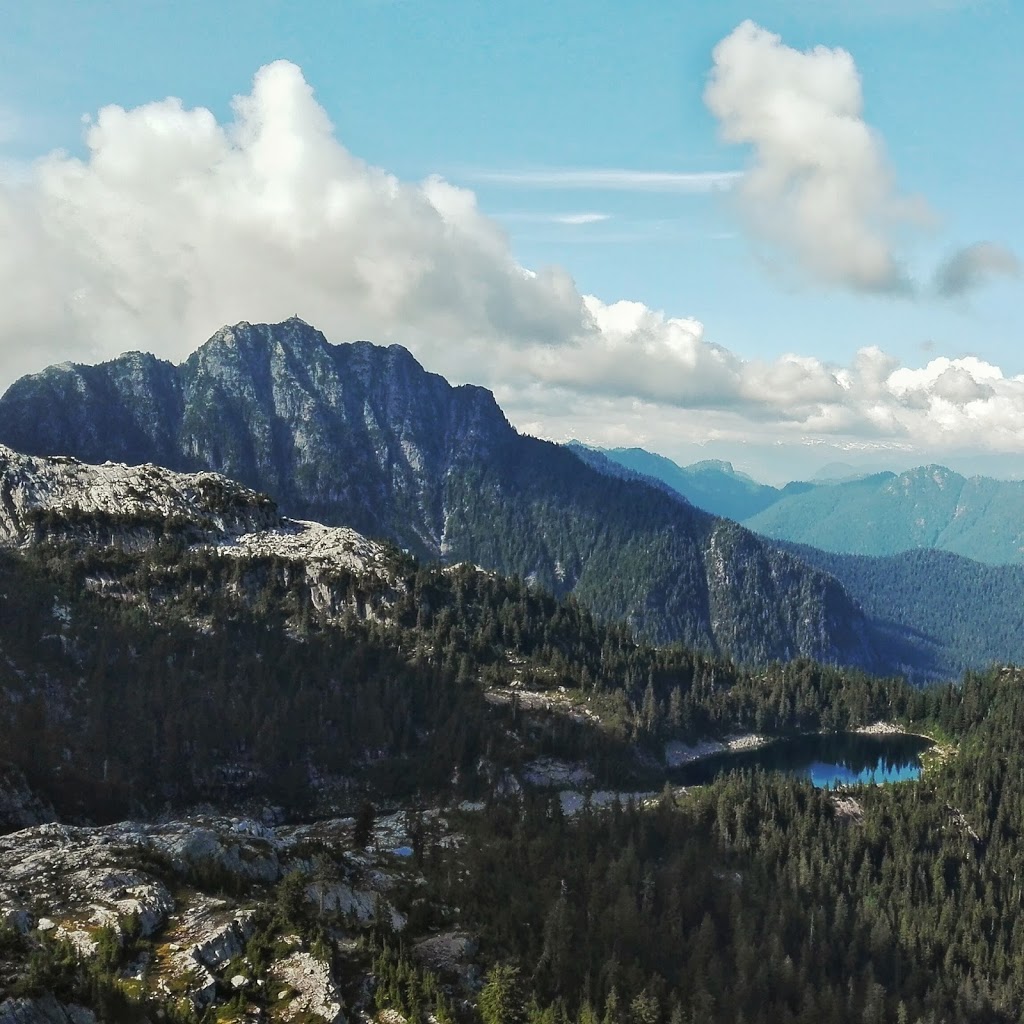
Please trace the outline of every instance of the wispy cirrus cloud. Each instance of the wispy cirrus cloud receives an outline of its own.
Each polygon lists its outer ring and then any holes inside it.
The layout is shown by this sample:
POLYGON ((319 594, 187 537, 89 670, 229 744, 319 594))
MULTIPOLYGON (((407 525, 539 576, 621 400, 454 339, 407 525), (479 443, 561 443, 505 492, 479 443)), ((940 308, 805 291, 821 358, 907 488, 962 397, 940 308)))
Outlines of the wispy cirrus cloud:
POLYGON ((526 212, 516 211, 512 212, 491 214, 498 220, 508 222, 538 224, 548 224, 572 226, 585 226, 604 222, 611 219, 611 214, 593 211, 558 213, 526 212))
POLYGON ((735 187, 744 174, 740 171, 676 172, 613 168, 557 168, 553 169, 526 169, 470 170, 456 176, 477 184, 496 184, 519 188, 563 190, 594 190, 696 194, 727 191, 735 187))

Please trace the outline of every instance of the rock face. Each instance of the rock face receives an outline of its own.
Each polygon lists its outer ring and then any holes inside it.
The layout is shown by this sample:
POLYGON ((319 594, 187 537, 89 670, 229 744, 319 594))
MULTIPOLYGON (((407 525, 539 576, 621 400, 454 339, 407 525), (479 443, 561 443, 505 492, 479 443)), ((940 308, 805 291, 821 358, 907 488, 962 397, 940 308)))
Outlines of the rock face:
POLYGON ((860 612, 836 582, 726 521, 716 519, 639 480, 606 478, 561 447, 515 433, 486 389, 453 386, 424 370, 405 349, 361 342, 336 346, 295 318, 278 325, 240 324, 221 330, 179 367, 135 353, 95 367, 62 364, 16 382, 0 400, 0 440, 23 452, 93 460, 150 461, 180 471, 213 470, 275 497, 288 514, 389 537, 417 553, 520 575, 561 594, 572 592, 601 616, 625 620, 658 642, 679 640, 752 662, 801 656, 880 669, 860 612))
MULTIPOLYGON (((393 928, 405 927, 405 918, 392 903, 397 884, 392 872, 401 871, 404 885, 410 880, 410 866, 386 852, 376 855, 351 848, 353 819, 326 820, 304 825, 271 827, 246 819, 199 817, 154 824, 127 822, 92 828, 45 824, 0 838, 0 922, 38 944, 42 936, 70 941, 86 960, 96 954, 105 928, 123 943, 132 935, 149 939, 146 952, 126 972, 156 1001, 185 1001, 199 1012, 219 1001, 226 991, 272 986, 275 1019, 341 1021, 343 1001, 329 966, 309 953, 298 936, 285 936, 264 979, 246 957, 248 940, 273 916, 273 884, 296 871, 313 880, 331 864, 328 899, 311 883, 303 896, 309 908, 337 929, 359 929, 384 920, 393 928), (222 886, 225 882, 249 895, 239 900, 202 890, 222 886)), ((9 999, 0 1004, 0 1024, 95 1024, 90 1012, 49 999, 9 999)), ((396 815, 377 824, 376 833, 386 845, 410 841, 396 815)))
POLYGON ((344 1020, 342 999, 328 966, 308 953, 296 952, 273 966, 274 979, 296 993, 282 1015, 285 1020, 301 1020, 309 1013, 332 1024, 344 1020))
POLYGON ((17 450, 34 454, 73 455, 85 461, 151 462, 181 470, 212 469, 273 495, 292 513, 378 535, 401 536, 423 550, 437 550, 444 527, 443 484, 445 472, 461 461, 488 458, 495 446, 516 436, 488 391, 470 386, 452 389, 441 376, 427 374, 401 346, 381 348, 366 342, 333 346, 317 331, 296 318, 279 325, 240 324, 222 329, 179 367, 136 352, 98 366, 61 364, 18 382, 5 394, 0 412, 0 437, 17 450))
POLYGON ((32 458, 0 446, 0 544, 17 545, 57 532, 99 541, 142 544, 177 527, 188 528, 194 537, 224 538, 277 527, 281 520, 271 499, 214 473, 180 474, 151 465, 132 467, 120 464, 88 465, 68 457, 32 458))
POLYGON ((0 765, 0 833, 19 829, 55 820, 56 816, 54 809, 32 792, 22 772, 10 765, 0 765))
MULTIPOLYGON (((172 536, 195 547, 212 548, 225 556, 242 559, 277 557, 304 565, 306 583, 317 611, 327 619, 348 607, 344 597, 333 584, 339 573, 356 573, 390 583, 390 557, 382 545, 370 541, 352 529, 284 519, 267 496, 214 473, 182 474, 149 464, 133 467, 109 462, 99 466, 84 464, 70 457, 26 457, 0 445, 0 546, 23 547, 45 539, 69 539, 83 545, 113 545, 130 550, 142 550, 172 536)), ((52 818, 45 807, 34 805, 24 783, 0 770, 0 824, 27 825, 52 818)), ((103 591, 104 579, 87 580, 88 587, 103 591)))
POLYGON ((51 994, 36 999, 24 998, 9 998, 0 1003, 0 1024, 96 1024, 96 1017, 91 1011, 79 1006, 60 1004, 51 994))
POLYGON ((42 906, 46 908, 46 916, 57 922, 56 929, 77 943, 87 941, 87 929, 107 925, 117 927, 120 920, 137 915, 143 936, 151 934, 163 924, 174 903, 164 882, 130 865, 133 859, 125 850, 142 849, 146 844, 144 832, 130 829, 101 830, 49 824, 0 837, 0 918, 26 927, 31 921, 33 909, 42 906))

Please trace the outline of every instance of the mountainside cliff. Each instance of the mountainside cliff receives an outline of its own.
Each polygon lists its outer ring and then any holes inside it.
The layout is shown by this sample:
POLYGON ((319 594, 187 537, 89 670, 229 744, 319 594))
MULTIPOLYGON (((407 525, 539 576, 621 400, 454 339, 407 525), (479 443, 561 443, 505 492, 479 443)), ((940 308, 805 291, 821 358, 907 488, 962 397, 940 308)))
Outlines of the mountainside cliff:
POLYGON ((87 461, 155 462, 179 471, 213 470, 274 496, 286 513, 392 538, 419 555, 477 564, 529 578, 559 594, 572 592, 601 616, 623 620, 659 642, 681 640, 751 662, 806 656, 870 668, 884 667, 872 649, 863 615, 835 581, 728 522, 682 505, 677 499, 636 480, 609 480, 560 447, 520 435, 510 426, 489 391, 473 386, 452 387, 398 346, 383 348, 364 342, 334 346, 301 319, 277 325, 240 324, 222 329, 179 367, 136 352, 95 367, 62 364, 16 382, 0 400, 0 441, 35 455, 71 455, 87 461))

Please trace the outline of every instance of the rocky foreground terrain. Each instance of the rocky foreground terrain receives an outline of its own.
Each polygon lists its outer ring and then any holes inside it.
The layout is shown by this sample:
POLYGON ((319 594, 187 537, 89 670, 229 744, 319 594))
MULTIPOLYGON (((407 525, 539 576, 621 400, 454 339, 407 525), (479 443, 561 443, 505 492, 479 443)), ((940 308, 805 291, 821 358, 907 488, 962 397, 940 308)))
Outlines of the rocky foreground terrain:
POLYGON ((472 980, 473 941, 457 929, 457 910, 447 911, 449 928, 435 917, 430 930, 422 933, 424 916, 410 928, 409 914, 424 906, 427 883, 419 869, 426 841, 449 848, 459 842, 442 816, 429 813, 423 817, 400 814, 378 819, 362 837, 353 818, 286 827, 237 818, 191 818, 156 824, 127 823, 91 828, 46 824, 0 837, 0 985, 11 993, 0 1004, 1 1024, 53 1021, 93 1022, 96 1014, 75 1005, 76 972, 92 971, 93 1005, 98 977, 117 995, 130 997, 135 1006, 186 1019, 217 1006, 224 1015, 286 1021, 337 1021, 356 1016, 372 1005, 368 934, 402 936, 420 964, 472 980))

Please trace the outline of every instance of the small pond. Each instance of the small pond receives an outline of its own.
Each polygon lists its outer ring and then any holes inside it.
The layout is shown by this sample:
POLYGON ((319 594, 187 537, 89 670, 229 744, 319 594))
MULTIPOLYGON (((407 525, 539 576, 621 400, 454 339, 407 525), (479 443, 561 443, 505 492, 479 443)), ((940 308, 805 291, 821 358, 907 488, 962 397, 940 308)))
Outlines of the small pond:
POLYGON ((923 737, 896 734, 876 735, 841 733, 837 734, 802 736, 778 740, 760 749, 723 753, 673 769, 670 774, 671 781, 681 785, 697 785, 707 783, 724 773, 741 770, 777 771, 807 779, 820 788, 873 783, 880 784, 916 780, 921 772, 921 754, 933 744, 923 737))

